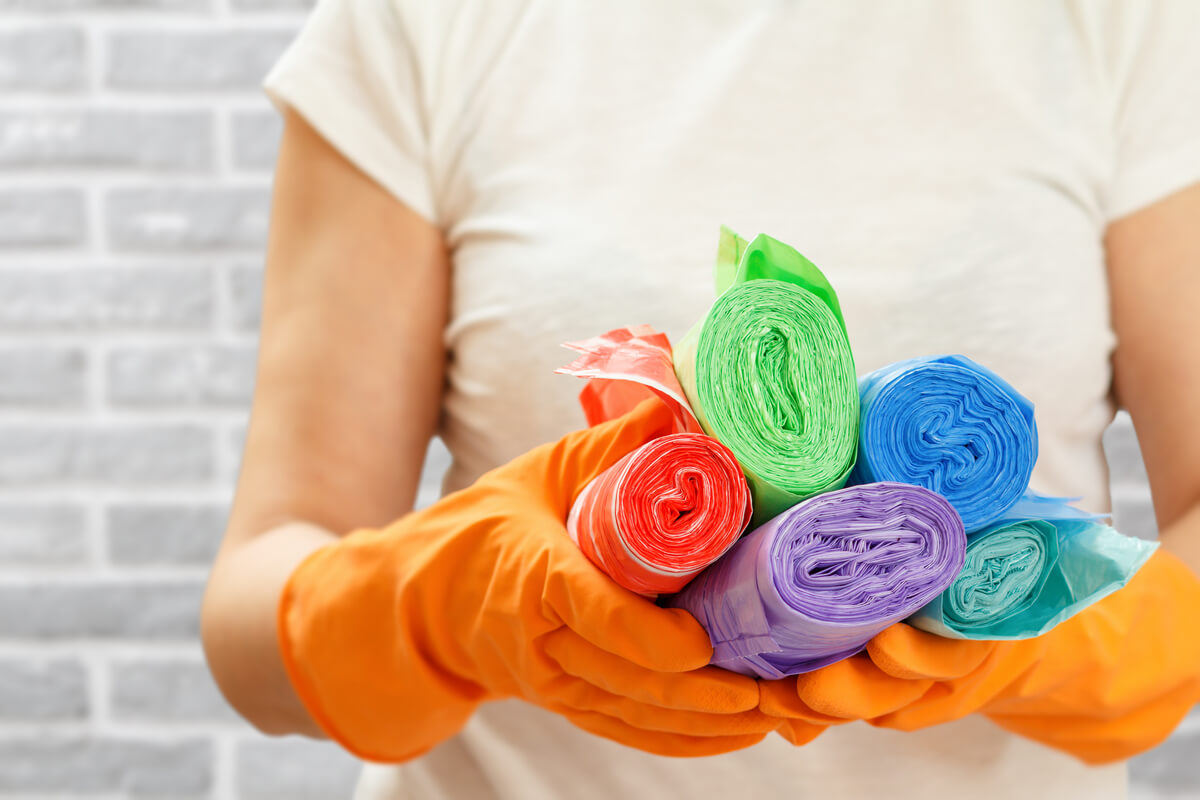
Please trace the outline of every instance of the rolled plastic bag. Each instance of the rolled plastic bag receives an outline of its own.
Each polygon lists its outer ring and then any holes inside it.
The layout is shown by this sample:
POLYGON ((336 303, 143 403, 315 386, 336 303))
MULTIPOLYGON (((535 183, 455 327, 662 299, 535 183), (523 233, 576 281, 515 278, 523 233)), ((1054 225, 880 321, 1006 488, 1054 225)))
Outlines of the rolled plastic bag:
POLYGON ((957 510, 969 534, 997 522, 1026 492, 1039 449, 1032 403, 994 373, 960 354, 913 358, 881 368, 858 380, 861 407, 857 459, 851 483, 894 481, 918 485, 944 495, 957 510))
POLYGON ((1034 519, 1009 519, 969 537, 963 571, 945 591, 907 621, 922 630, 949 638, 984 640, 1016 640, 1040 636, 1080 611, 1126 585, 1157 548, 1157 543, 1124 535, 1088 514, 1065 505, 1034 508, 1044 518, 1034 519))
POLYGON ((564 346, 579 353, 576 359, 556 372, 589 379, 579 396, 589 427, 623 415, 652 394, 669 406, 675 418, 674 431, 635 450, 592 482, 574 502, 568 521, 568 531, 591 561, 622 586, 648 596, 677 591, 730 547, 748 524, 751 512, 749 488, 734 456, 726 447, 702 433, 675 375, 670 344, 666 336, 647 325, 616 329, 583 341, 568 342, 564 346))
POLYGON ((749 480, 754 501, 754 524, 759 524, 808 497, 843 486, 854 463, 859 405, 853 359, 836 294, 823 274, 796 250, 764 234, 748 243, 723 226, 716 273, 718 299, 674 350, 675 373, 702 429, 731 449, 749 480))
POLYGON ((904 484, 876 483, 837 490, 806 500, 741 538, 728 553, 678 594, 659 602, 688 610, 707 629, 714 648, 713 664, 737 673, 771 679, 818 669, 861 651, 870 638, 929 603, 949 586, 962 569, 967 538, 957 513, 945 499, 923 488, 904 484))
POLYGON ((713 438, 697 433, 676 433, 657 438, 632 451, 588 484, 574 502, 567 523, 568 532, 591 562, 624 587, 645 596, 679 591, 697 574, 730 549, 750 520, 750 498, 747 484, 732 453, 713 438))

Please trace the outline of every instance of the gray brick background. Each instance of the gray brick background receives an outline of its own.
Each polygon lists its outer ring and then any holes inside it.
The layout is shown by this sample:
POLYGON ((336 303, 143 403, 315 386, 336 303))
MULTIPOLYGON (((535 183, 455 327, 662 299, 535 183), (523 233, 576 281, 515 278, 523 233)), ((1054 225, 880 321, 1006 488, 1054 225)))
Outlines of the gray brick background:
MULTIPOLYGON (((207 675, 197 641, 197 609, 207 566, 217 546, 236 471, 252 380, 270 171, 281 126, 258 89, 261 77, 299 26, 311 0, 0 0, 0 799, 132 797, 319 800, 348 797, 357 770, 354 761, 329 744, 259 736, 229 711, 207 675)), ((1200 788, 1200 716, 1193 715, 1171 742, 1134 763, 1135 796, 1144 799, 1195 796, 1200 788)), ((1153 515, 1131 426, 1121 417, 1108 436, 1119 524, 1128 532, 1153 535, 1153 515)), ((422 491, 423 503, 434 496, 446 453, 434 447, 422 491)))

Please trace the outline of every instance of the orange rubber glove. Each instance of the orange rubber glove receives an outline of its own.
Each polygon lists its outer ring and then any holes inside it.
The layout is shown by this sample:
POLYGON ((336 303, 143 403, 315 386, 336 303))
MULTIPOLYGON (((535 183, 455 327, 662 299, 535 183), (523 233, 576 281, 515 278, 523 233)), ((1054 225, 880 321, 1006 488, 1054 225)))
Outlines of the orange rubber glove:
MULTIPOLYGON (((393 762, 413 758, 457 732, 483 700, 520 697, 559 714, 585 730, 652 753, 682 756, 708 755, 750 746, 781 724, 758 710, 759 692, 754 680, 710 667, 710 641, 701 626, 684 611, 664 609, 621 587, 595 568, 568 537, 564 523, 574 498, 591 479, 638 445, 673 429, 672 411, 654 398, 626 416, 538 448, 481 477, 477 483, 381 530, 361 530, 313 553, 292 574, 279 603, 278 632, 285 665, 300 699, 322 729, 351 752, 367 760, 393 762)), ((801 731, 813 738, 822 729, 801 731)))
POLYGON ((1159 549, 1126 586, 1038 638, 1012 642, 946 640, 900 623, 874 638, 864 654, 797 678, 763 683, 762 710, 790 721, 784 729, 862 720, 881 727, 916 730, 981 712, 1005 729, 1073 755, 1088 763, 1103 763, 1127 758, 1161 743, 1200 699, 1200 581, 1181 560, 1159 549))

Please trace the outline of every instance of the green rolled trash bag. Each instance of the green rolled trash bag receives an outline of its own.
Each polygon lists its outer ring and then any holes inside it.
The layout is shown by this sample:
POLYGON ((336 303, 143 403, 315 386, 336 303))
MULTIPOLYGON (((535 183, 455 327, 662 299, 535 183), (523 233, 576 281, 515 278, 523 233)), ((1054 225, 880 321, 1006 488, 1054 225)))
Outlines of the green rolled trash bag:
POLYGON ((818 268, 790 246, 763 234, 749 242, 722 226, 716 270, 717 298, 706 314, 679 343, 674 352, 676 374, 702 429, 733 451, 748 480, 753 495, 753 522, 756 526, 805 499, 843 486, 854 464, 857 447, 859 401, 854 363, 836 292, 818 268))
POLYGON ((906 621, 918 628, 948 638, 980 640, 1014 640, 1038 637, 1082 610, 1125 585, 1156 549, 1158 543, 1124 535, 1099 520, 1104 518, 1048 498, 1033 497, 1022 500, 1002 521, 968 537, 965 563, 958 577, 943 593, 906 621))

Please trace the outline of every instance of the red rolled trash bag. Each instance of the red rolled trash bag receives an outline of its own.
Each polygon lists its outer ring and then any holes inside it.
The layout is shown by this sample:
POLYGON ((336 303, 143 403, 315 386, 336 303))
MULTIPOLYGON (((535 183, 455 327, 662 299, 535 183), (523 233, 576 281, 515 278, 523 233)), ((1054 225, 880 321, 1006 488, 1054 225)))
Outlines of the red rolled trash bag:
POLYGON ((565 345, 582 355, 558 372, 590 378, 579 398, 590 426, 621 415, 652 394, 671 407, 676 419, 675 430, 634 450, 591 482, 576 499, 567 522, 568 532, 591 562, 624 587, 643 595, 675 593, 728 550, 749 524, 752 510, 750 492, 740 466, 730 450, 702 432, 675 377, 669 341, 666 336, 644 325, 614 330, 591 339, 565 345))
POLYGON ((566 529, 590 561, 624 587, 645 596, 677 592, 733 545, 749 522, 751 511, 749 490, 738 463, 730 451, 713 438, 698 433, 677 433, 657 438, 631 452, 588 484, 573 504, 566 529))

